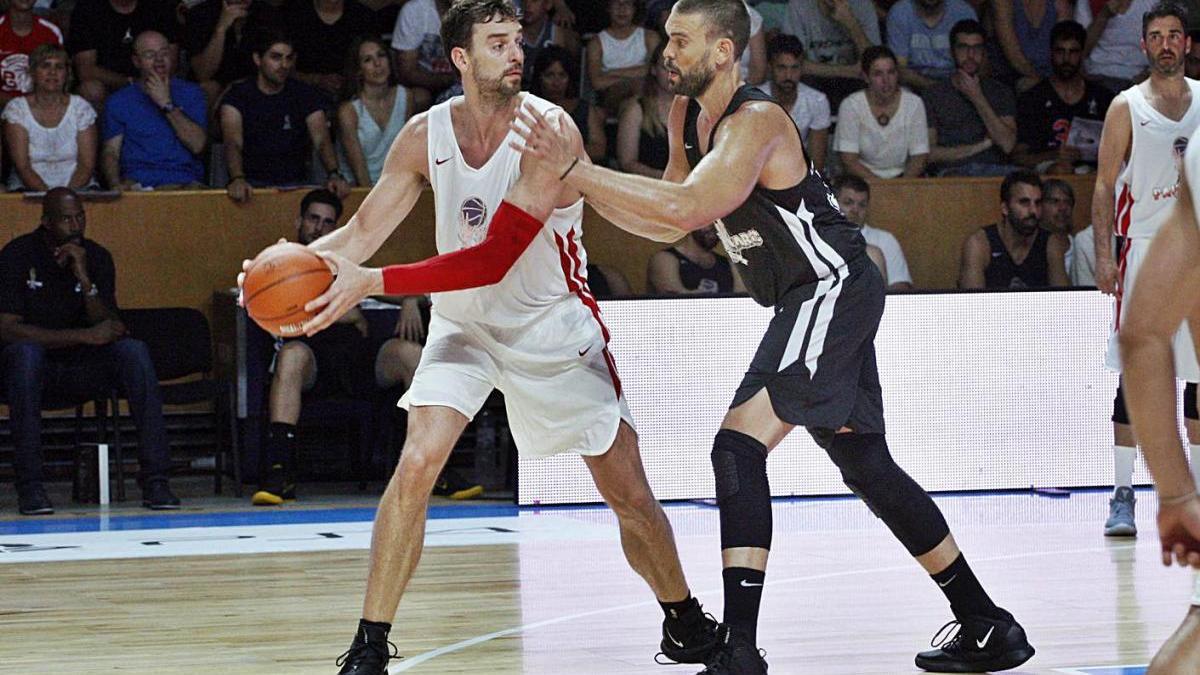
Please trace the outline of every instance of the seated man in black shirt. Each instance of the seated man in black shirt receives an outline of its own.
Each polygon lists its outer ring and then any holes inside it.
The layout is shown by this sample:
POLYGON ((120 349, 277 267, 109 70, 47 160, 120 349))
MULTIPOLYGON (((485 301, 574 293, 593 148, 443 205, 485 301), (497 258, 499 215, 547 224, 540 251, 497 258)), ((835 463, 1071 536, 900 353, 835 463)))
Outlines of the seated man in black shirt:
POLYGON ((741 280, 734 272, 728 259, 713 251, 720 239, 712 225, 693 231, 673 246, 656 253, 650 258, 647 273, 647 291, 652 294, 706 294, 746 292, 741 280))
POLYGON ((180 502, 168 488, 169 457, 158 380, 145 343, 125 336, 126 329, 118 317, 115 295, 115 268, 108 250, 84 237, 85 216, 81 199, 69 188, 54 188, 45 194, 40 228, 9 242, 0 252, 0 339, 3 343, 3 382, 10 413, 20 513, 30 515, 53 513, 53 507, 42 485, 41 402, 103 395, 115 384, 127 399, 138 429, 139 466, 144 506, 153 509, 179 509, 180 502))
POLYGON ((1030 170, 1017 170, 1006 176, 1001 186, 1001 220, 996 224, 985 226, 967 237, 963 245, 958 288, 969 289, 1010 289, 1070 286, 1064 259, 1070 241, 1062 234, 1052 234, 1041 227, 1042 183, 1038 175, 1030 170))
POLYGON ((292 40, 277 29, 266 29, 252 55, 257 71, 255 76, 234 84, 225 95, 219 112, 229 178, 226 188, 230 197, 239 202, 249 200, 253 186, 284 186, 308 183, 310 148, 317 147, 320 161, 328 174, 325 187, 342 198, 349 194, 349 184, 340 173, 324 110, 325 100, 317 90, 290 77, 295 69, 296 55, 292 40))
MULTIPOLYGON (((251 502, 259 506, 274 506, 295 498, 292 462, 303 395, 307 393, 367 400, 378 391, 410 384, 421 356, 426 327, 416 296, 405 297, 393 336, 385 340, 369 338, 366 316, 356 307, 348 312, 332 326, 312 336, 277 342, 269 400, 269 425, 266 452, 267 472, 251 502)), ((296 220, 297 240, 306 245, 336 229, 344 207, 341 200, 328 190, 313 190, 303 197, 296 220)), ((447 467, 435 484, 434 492, 457 500, 479 496, 484 491, 482 486, 467 482, 447 467)))
POLYGON ((66 46, 73 59, 76 74, 79 81, 78 91, 99 113, 108 94, 129 84, 138 74, 132 60, 134 38, 146 30, 161 32, 173 46, 177 44, 177 22, 174 11, 175 3, 158 0, 79 0, 72 10, 66 46))
POLYGON ((1073 21, 1062 21, 1054 26, 1050 36, 1053 74, 1018 97, 1018 138, 1012 157, 1016 163, 1044 174, 1071 174, 1079 167, 1095 169, 1095 155, 1099 139, 1098 132, 1085 160, 1080 148, 1068 145, 1072 125, 1078 120, 1094 121, 1097 132, 1102 124, 1113 95, 1110 91, 1084 78, 1082 70, 1086 32, 1081 25, 1073 21))

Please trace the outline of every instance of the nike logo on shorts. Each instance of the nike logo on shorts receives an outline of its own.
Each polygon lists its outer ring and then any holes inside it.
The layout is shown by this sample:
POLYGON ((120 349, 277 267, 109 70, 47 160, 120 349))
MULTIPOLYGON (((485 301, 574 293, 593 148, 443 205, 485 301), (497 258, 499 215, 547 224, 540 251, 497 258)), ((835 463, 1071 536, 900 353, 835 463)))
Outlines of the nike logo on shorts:
POLYGON ((445 163, 446 162, 451 161, 449 160, 453 158, 447 158, 443 159, 435 159, 435 164, 439 166, 445 163))
POLYGON ((578 355, 581 357, 585 355, 590 351, 591 345, 588 346, 582 349, 578 350, 578 355))

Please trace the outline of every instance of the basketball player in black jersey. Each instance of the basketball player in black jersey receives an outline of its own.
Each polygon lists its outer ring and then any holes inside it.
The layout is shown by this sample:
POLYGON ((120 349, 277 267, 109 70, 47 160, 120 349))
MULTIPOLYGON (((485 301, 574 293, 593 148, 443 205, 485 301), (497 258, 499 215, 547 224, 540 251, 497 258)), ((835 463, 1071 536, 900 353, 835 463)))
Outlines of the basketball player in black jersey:
POLYGON ((749 35, 749 18, 742 0, 679 0, 669 16, 664 61, 677 97, 669 116, 670 160, 662 181, 620 173, 589 164, 564 135, 529 108, 522 111, 514 128, 523 136, 522 150, 555 170, 605 217, 636 235, 669 242, 716 220, 721 240, 755 301, 776 311, 714 441, 712 453, 724 563, 725 615, 720 645, 710 656, 705 674, 764 674, 767 666, 756 644, 756 624, 771 539, 771 503, 765 463, 767 454, 796 426, 805 427, 838 466, 847 485, 879 516, 946 594, 959 627, 954 637, 915 657, 918 667, 937 672, 1001 671, 1023 663, 1035 653, 1014 617, 993 603, 960 553, 940 511, 926 493, 892 460, 885 439, 883 410, 873 342, 884 305, 884 282, 867 256, 861 232, 843 216, 832 193, 808 160, 798 130, 785 110, 770 97, 742 82, 737 63, 749 35))

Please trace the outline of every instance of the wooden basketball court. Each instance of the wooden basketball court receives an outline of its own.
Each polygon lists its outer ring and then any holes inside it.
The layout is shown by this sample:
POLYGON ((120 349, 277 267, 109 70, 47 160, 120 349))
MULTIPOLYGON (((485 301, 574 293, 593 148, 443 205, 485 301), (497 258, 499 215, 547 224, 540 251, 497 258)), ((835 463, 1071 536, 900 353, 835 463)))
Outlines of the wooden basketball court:
MULTIPOLYGON (((368 501, 322 503, 319 499, 282 510, 252 511, 231 499, 192 501, 180 515, 148 516, 134 507, 78 509, 60 518, 0 520, 0 673, 335 673, 334 659, 348 646, 360 611, 370 530, 368 501)), ((603 508, 520 510, 501 502, 434 507, 422 566, 401 606, 392 637, 404 659, 393 663, 392 673, 690 673, 700 668, 654 664, 661 614, 645 586, 624 564, 611 514, 603 508)), ((1100 536, 1108 494, 1090 491, 1055 500, 1026 493, 938 497, 960 543, 993 598, 1020 618, 1039 653, 1019 673, 1140 673, 1141 669, 1091 669, 1144 665, 1185 612, 1192 585, 1191 573, 1158 563, 1152 492, 1139 493, 1140 539, 1115 541, 1100 536)), ((869 675, 917 672, 911 658, 951 616, 942 595, 866 508, 853 499, 776 500, 774 542, 759 634, 773 673, 869 675)), ((719 617, 721 601, 716 508, 686 502, 669 506, 690 583, 706 607, 719 617)))

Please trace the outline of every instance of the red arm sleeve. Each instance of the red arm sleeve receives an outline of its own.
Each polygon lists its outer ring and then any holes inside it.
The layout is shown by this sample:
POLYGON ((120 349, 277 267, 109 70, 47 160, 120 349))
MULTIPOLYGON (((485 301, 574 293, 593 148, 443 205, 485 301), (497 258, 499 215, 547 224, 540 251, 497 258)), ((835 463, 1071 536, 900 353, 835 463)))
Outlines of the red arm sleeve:
POLYGON ((490 222, 488 233, 482 242, 474 247, 436 256, 416 263, 388 266, 383 269, 384 293, 390 295, 410 295, 468 289, 500 282, 542 228, 543 223, 511 203, 503 201, 490 222))

